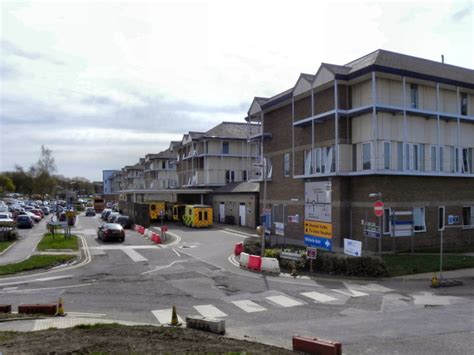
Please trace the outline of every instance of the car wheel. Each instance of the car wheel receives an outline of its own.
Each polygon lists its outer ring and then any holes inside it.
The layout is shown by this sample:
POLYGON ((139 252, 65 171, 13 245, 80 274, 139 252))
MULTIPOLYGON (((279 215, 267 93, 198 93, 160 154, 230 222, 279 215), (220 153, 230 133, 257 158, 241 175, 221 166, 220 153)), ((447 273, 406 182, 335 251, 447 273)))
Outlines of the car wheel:
POLYGON ((123 243, 124 242, 124 238, 119 239, 120 242, 123 243))

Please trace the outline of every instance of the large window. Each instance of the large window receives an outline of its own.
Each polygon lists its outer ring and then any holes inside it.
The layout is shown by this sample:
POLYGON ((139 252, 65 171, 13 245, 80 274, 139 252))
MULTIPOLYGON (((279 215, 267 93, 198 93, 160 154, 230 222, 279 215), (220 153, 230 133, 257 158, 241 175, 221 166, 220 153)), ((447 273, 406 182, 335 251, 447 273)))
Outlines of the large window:
POLYGON ((463 207, 462 219, 462 223, 463 227, 468 228, 474 228, 474 206, 465 206, 467 207, 463 207))
POLYGON ((461 115, 467 116, 468 106, 467 93, 461 93, 461 97, 460 98, 461 102, 460 103, 460 107, 461 115))
POLYGON ((305 150, 304 155, 304 171, 305 175, 309 175, 323 173, 330 173, 335 171, 335 161, 334 146, 325 147, 317 148, 310 150, 305 150))
POLYGON ((362 146, 362 169, 365 170, 370 170, 371 168, 371 143, 363 143, 362 146))
POLYGON ((403 169, 403 143, 401 142, 397 142, 397 169, 400 171, 404 170, 403 169))
POLYGON ((437 150, 437 146, 431 146, 430 150, 431 166, 431 171, 438 171, 438 165, 437 150))
POLYGON ((384 142, 384 169, 386 169, 390 170, 391 168, 391 143, 389 142, 384 142))
POLYGON ((283 157, 283 170, 285 178, 290 176, 290 153, 285 153, 283 157))
POLYGON ((462 148, 462 172, 465 173, 473 173, 474 171, 473 167, 474 161, 473 162, 474 154, 474 148, 462 148))
POLYGON ((414 84, 411 84, 410 87, 410 99, 411 99, 410 103, 411 103, 410 107, 413 108, 418 108, 418 85, 414 84))
POLYGON ((425 215, 425 208, 423 207, 417 207, 413 209, 414 229, 415 232, 425 232, 426 230, 425 215))

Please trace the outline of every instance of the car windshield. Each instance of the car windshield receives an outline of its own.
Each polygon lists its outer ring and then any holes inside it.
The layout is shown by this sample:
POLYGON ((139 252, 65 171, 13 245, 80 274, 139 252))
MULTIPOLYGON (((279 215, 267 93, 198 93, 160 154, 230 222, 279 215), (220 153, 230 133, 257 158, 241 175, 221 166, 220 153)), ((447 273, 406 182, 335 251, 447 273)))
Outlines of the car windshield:
POLYGON ((115 230, 119 230, 123 229, 121 225, 120 224, 112 223, 107 223, 109 224, 105 224, 104 227, 106 229, 115 230))

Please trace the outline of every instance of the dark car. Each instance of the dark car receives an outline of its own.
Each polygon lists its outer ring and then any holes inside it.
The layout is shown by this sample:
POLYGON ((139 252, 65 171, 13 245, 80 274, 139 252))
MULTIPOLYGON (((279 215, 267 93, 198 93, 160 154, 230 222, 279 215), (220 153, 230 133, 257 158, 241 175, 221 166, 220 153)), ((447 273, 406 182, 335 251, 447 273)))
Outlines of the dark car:
POLYGON ((96 213, 93 207, 90 207, 86 208, 86 210, 85 215, 88 216, 95 216, 96 214, 96 213))
POLYGON ((132 225, 131 220, 129 217, 130 216, 119 215, 121 216, 118 216, 115 222, 116 223, 120 224, 124 229, 130 229, 132 225))
POLYGON ((120 224, 114 223, 106 223, 98 228, 97 235, 99 240, 105 241, 112 240, 118 240, 119 242, 123 242, 125 238, 125 232, 123 228, 120 224))
POLYGON ((25 215, 20 215, 16 217, 17 228, 32 228, 34 225, 34 223, 29 216, 25 215))

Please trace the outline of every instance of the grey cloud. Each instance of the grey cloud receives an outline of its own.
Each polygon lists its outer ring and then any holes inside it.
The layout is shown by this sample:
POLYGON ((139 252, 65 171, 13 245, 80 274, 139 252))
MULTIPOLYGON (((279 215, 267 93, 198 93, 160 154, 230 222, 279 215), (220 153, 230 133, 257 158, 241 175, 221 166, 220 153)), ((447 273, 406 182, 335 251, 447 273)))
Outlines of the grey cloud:
POLYGON ((0 61, 0 79, 5 80, 10 80, 19 78, 22 74, 13 66, 3 61, 0 61))
POLYGON ((472 4, 468 5, 466 7, 455 13, 451 16, 452 20, 456 21, 460 21, 464 19, 466 17, 470 15, 472 16, 474 5, 472 4))
POLYGON ((11 42, 6 40, 0 40, 0 47, 2 55, 8 54, 31 60, 44 60, 53 64, 58 65, 63 65, 66 64, 62 61, 48 57, 49 56, 39 53, 40 52, 29 51, 22 49, 11 42))

